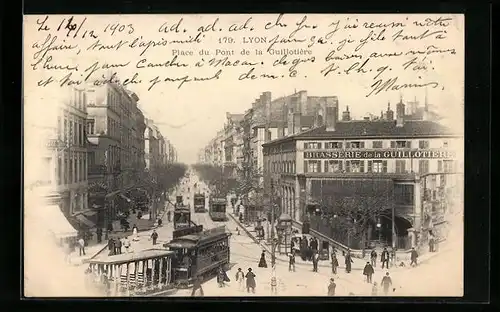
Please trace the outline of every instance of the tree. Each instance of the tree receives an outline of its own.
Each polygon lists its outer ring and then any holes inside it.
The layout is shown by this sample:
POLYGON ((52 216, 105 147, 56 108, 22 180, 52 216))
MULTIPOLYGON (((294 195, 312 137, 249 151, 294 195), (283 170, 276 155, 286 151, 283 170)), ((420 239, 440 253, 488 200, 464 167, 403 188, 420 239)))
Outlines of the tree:
POLYGON ((337 186, 337 193, 324 195, 319 201, 321 208, 321 216, 323 227, 322 232, 329 232, 331 233, 323 233, 331 236, 336 240, 340 241, 350 246, 354 242, 358 242, 363 241, 370 224, 376 223, 378 218, 384 215, 390 215, 394 204, 393 197, 393 189, 384 183, 370 182, 363 181, 360 183, 354 183, 350 185, 344 185, 344 189, 337 186))
POLYGON ((185 174, 187 170, 186 164, 176 163, 171 164, 159 166, 155 168, 155 174, 157 178, 157 182, 158 190, 163 191, 169 191, 179 183, 181 179, 185 174))

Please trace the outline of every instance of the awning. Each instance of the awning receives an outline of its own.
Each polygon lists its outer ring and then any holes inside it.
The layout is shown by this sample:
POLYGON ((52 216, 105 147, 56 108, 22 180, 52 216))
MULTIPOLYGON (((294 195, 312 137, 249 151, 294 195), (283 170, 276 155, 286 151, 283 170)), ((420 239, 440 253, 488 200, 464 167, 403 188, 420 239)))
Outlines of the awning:
POLYGON ((80 214, 75 216, 78 221, 84 224, 90 228, 93 228, 95 225, 95 223, 90 220, 82 214, 80 214))
POLYGON ((71 225, 60 209, 58 205, 50 205, 42 208, 43 212, 42 217, 44 221, 47 225, 49 229, 56 237, 61 238, 76 237, 78 234, 77 230, 71 225))

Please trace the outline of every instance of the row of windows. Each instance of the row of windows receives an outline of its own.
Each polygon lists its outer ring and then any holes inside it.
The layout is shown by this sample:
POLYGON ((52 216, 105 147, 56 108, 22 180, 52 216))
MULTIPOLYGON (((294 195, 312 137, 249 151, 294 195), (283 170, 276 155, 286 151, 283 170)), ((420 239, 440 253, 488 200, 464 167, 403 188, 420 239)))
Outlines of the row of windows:
MULTIPOLYGON (((384 141, 378 140, 380 141, 363 142, 365 141, 335 142, 324 142, 324 146, 322 142, 304 142, 304 149, 322 149, 323 145, 325 149, 344 149, 344 145, 346 149, 356 149, 371 148, 375 149, 380 148, 384 148, 384 141)), ((400 140, 396 141, 391 141, 387 147, 394 148, 412 148, 412 141, 400 140)), ((420 140, 418 143, 418 148, 423 149, 428 149, 430 145, 428 140, 420 140)), ((444 148, 448 147, 448 142, 444 140, 443 145, 444 148)))
POLYGON ((69 100, 69 105, 76 108, 81 111, 86 111, 86 94, 84 90, 82 90, 72 89, 71 92, 69 100))
POLYGON ((296 165, 295 161, 280 161, 282 162, 274 161, 276 162, 272 162, 271 167, 272 172, 275 173, 296 173, 296 165))
MULTIPOLYGON (((320 160, 306 160, 304 163, 304 173, 311 173, 347 172, 358 173, 362 173, 366 172, 371 173, 387 173, 387 160, 345 160, 347 161, 339 160, 328 160, 324 161, 320 160)), ((454 172, 456 163, 452 160, 438 160, 438 172, 446 172, 444 173, 454 172)), ((395 173, 409 173, 410 169, 407 166, 407 160, 395 160, 395 173)), ((429 173, 429 160, 419 160, 418 165, 417 172, 421 174, 429 173)), ((288 172, 281 169, 280 165, 276 164, 273 168, 274 172, 288 172), (279 171, 274 171, 275 170, 281 170, 279 171)))
POLYGON ((84 127, 85 123, 85 119, 77 116, 70 116, 66 115, 63 119, 60 115, 58 118, 58 139, 68 143, 72 146, 86 146, 85 131, 84 127))
POLYGON ((57 173, 56 180, 58 185, 65 184, 70 184, 79 182, 87 180, 87 158, 85 152, 80 153, 78 152, 71 152, 68 157, 63 158, 61 155, 58 158, 57 169, 57 173))

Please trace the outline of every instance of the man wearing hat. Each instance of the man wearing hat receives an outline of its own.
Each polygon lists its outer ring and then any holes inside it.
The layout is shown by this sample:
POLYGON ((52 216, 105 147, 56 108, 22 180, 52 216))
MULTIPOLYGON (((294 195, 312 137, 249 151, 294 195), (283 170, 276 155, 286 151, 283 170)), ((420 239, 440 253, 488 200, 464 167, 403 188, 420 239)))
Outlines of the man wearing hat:
POLYGON ((255 293, 255 289, 256 285, 255 279, 256 275, 253 273, 251 268, 248 268, 248 271, 245 277, 246 279, 247 292, 250 292, 250 288, 252 291, 252 293, 255 293))

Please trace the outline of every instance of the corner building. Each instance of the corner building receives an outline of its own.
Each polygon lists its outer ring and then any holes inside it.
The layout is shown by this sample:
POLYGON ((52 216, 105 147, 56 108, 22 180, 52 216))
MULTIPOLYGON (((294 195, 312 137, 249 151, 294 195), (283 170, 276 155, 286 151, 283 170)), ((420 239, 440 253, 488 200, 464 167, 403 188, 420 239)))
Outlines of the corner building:
POLYGON ((335 110, 325 109, 325 123, 308 131, 297 133, 263 144, 265 170, 268 171, 266 184, 273 183, 282 211, 290 215, 296 221, 310 220, 312 228, 353 248, 360 248, 371 241, 379 241, 400 248, 408 248, 415 243, 408 238, 410 230, 423 231, 429 224, 430 211, 436 209, 423 207, 423 202, 430 202, 428 192, 433 193, 435 202, 441 202, 435 191, 429 189, 429 185, 439 185, 442 191, 449 185, 455 188, 454 194, 460 194, 456 187, 462 187, 463 171, 463 137, 452 132, 448 129, 435 122, 426 120, 404 120, 404 105, 399 103, 397 120, 351 121, 348 117, 339 122, 335 110), (335 200, 344 197, 360 196, 385 197, 379 203, 387 203, 388 213, 370 222, 364 240, 353 241, 335 231, 327 216, 336 216, 335 200), (392 223, 394 219, 395 235, 393 240, 392 223), (394 218, 389 207, 394 207, 394 218))

